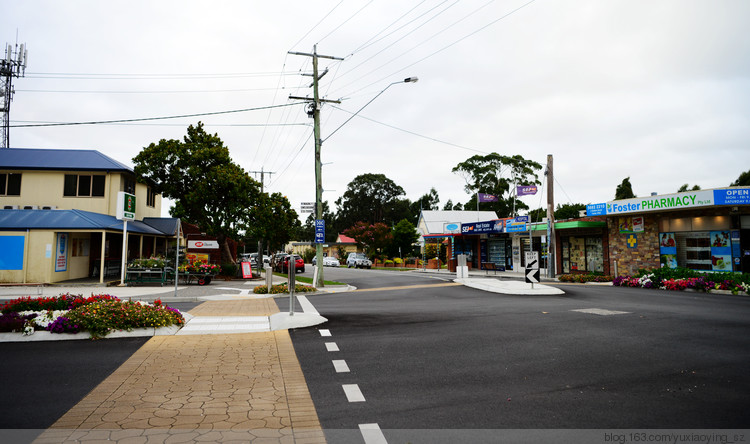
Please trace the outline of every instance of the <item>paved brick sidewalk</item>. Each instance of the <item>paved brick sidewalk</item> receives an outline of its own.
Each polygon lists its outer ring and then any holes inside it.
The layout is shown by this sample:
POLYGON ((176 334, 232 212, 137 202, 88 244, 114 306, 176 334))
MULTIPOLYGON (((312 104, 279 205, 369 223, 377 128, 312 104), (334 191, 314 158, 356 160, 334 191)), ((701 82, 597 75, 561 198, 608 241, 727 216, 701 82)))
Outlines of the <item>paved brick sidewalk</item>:
MULTIPOLYGON (((290 337, 286 329, 274 332, 153 337, 119 368, 39 437, 37 443, 88 442, 148 443, 219 442, 286 443, 325 443, 325 439, 290 337)), ((278 311, 272 299, 206 302, 190 311, 195 316, 254 316, 271 314, 278 311)))

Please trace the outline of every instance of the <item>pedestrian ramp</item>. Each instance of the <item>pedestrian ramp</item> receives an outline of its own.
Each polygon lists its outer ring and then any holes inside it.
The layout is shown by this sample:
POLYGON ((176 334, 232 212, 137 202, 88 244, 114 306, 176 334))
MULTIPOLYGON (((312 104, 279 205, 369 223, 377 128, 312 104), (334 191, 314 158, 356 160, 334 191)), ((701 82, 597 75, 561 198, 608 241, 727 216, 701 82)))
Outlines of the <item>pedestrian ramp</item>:
POLYGON ((193 316, 175 335, 227 334, 240 333, 267 332, 271 330, 269 316, 193 316))

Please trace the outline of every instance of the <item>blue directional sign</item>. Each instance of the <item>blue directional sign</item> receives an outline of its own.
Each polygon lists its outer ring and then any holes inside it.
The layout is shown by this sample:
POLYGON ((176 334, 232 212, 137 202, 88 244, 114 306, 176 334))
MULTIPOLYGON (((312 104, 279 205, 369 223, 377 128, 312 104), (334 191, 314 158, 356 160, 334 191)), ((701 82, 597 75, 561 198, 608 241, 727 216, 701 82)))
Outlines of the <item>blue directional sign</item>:
POLYGON ((321 219, 316 219, 315 222, 315 243, 325 243, 325 221, 321 219))

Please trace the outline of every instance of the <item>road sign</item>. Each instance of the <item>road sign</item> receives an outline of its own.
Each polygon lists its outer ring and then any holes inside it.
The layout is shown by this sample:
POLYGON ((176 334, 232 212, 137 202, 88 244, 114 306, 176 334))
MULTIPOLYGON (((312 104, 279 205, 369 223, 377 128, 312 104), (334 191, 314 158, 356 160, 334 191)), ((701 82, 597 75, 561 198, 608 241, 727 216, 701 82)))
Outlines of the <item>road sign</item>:
POLYGON ((525 252, 526 263, 525 272, 525 279, 526 283, 539 283, 540 279, 539 265, 539 261, 538 252, 525 252))
POLYGON ((315 222, 315 238, 314 242, 317 243, 325 243, 325 221, 321 219, 316 219, 315 222))
POLYGON ((302 202, 301 201, 300 206, 301 213, 310 213, 314 212, 315 203, 313 202, 302 202))

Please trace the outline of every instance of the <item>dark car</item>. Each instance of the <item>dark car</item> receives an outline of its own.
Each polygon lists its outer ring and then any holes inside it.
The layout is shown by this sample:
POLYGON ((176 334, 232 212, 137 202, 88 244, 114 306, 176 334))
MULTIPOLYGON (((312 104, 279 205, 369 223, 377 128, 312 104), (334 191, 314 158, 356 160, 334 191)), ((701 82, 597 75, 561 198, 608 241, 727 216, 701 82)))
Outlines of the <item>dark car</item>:
POLYGON ((294 257, 293 258, 295 265, 295 272, 299 272, 304 273, 305 269, 305 265, 303 259, 298 255, 286 255, 281 261, 281 273, 288 273, 289 269, 289 264, 290 258, 294 257))

